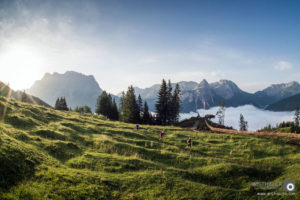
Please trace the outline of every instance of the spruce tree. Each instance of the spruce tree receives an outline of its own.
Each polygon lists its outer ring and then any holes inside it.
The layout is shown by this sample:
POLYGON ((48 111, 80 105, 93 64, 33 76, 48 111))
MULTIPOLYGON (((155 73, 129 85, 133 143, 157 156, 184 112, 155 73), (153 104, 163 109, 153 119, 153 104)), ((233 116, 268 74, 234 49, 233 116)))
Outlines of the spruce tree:
POLYGON ((158 93, 158 100, 155 106, 156 108, 156 119, 157 123, 161 125, 165 125, 167 124, 168 106, 168 88, 165 80, 163 78, 162 83, 160 89, 158 93))
POLYGON ((240 131, 247 131, 248 129, 248 122, 246 121, 245 120, 243 115, 241 114, 240 113, 240 118, 239 123, 240 131))
POLYGON ((60 110, 60 99, 58 97, 55 104, 55 109, 58 110, 60 110))
POLYGON ((168 80, 167 90, 167 94, 166 98, 167 102, 167 117, 166 115, 167 120, 167 124, 173 124, 174 108, 174 107, 172 99, 173 98, 172 93, 172 85, 170 80, 168 80))
POLYGON ((174 124, 178 122, 180 110, 180 102, 181 104, 180 97, 181 92, 178 82, 175 87, 174 92, 172 98, 172 105, 171 120, 172 124, 174 124))
POLYGON ((65 97, 63 97, 61 101, 62 101, 61 104, 61 110, 68 111, 69 110, 68 107, 65 97))
POLYGON ((142 121, 144 124, 150 124, 151 123, 150 120, 150 115, 148 105, 146 101, 144 103, 144 107, 142 121))
POLYGON ((106 116, 108 118, 112 117, 111 116, 111 96, 106 93, 108 92, 104 91, 103 91, 101 95, 99 96, 97 101, 96 110, 95 112, 98 114, 100 114, 106 116))
POLYGON ((111 113, 112 111, 111 118, 111 119, 116 120, 120 119, 119 118, 119 115, 118 108, 114 97, 112 104, 111 113))
POLYGON ((122 121, 130 123, 138 123, 140 120, 139 110, 135 94, 134 89, 132 86, 130 86, 124 97, 122 101, 122 121))
POLYGON ((137 101, 139 113, 140 119, 140 121, 142 121, 141 118, 142 120, 143 106, 143 102, 141 97, 139 94, 137 101))
POLYGON ((60 110, 67 111, 69 110, 67 104, 66 99, 62 97, 60 98, 59 98, 56 100, 55 107, 56 110, 60 110))

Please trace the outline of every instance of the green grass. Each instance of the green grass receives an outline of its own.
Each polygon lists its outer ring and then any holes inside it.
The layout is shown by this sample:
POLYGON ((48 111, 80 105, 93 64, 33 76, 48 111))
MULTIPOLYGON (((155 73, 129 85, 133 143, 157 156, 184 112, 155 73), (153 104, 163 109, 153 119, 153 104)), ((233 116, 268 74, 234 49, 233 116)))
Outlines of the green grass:
MULTIPOLYGON (((62 112, 43 107, 20 103, 10 100, 6 103, 7 99, 0 97, 0 110, 7 110, 6 115, 1 117, 0 128, 0 199, 259 199, 256 193, 262 190, 251 187, 251 182, 279 182, 285 180, 295 180, 297 185, 300 186, 300 146, 285 144, 286 138, 264 137, 245 135, 234 135, 187 131, 177 127, 166 127, 142 125, 140 130, 135 130, 135 124, 108 121, 103 117, 90 114, 80 114, 73 112, 62 112), (193 152, 185 151, 186 141, 190 135, 193 141, 193 152), (166 132, 163 144, 159 140, 159 134, 163 128, 166 132)), ((268 199, 300 199, 300 194, 298 191, 295 196, 285 197, 272 196, 268 199)))

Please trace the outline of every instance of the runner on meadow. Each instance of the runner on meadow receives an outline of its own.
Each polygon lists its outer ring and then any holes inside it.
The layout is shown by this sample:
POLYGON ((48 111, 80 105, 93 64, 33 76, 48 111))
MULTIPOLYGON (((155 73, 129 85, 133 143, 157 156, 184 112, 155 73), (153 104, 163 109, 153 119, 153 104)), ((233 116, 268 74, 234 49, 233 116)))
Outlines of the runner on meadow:
POLYGON ((163 141, 164 131, 161 131, 160 134, 160 140, 163 141))
POLYGON ((191 143, 192 145, 191 137, 189 137, 189 139, 187 141, 187 146, 190 150, 191 152, 191 143))

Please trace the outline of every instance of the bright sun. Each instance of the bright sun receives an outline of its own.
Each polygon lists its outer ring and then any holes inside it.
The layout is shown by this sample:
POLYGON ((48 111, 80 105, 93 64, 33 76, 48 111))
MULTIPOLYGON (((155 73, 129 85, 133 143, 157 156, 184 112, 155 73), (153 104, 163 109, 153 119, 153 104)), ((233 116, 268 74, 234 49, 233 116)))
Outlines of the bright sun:
POLYGON ((25 44, 19 43, 21 44, 14 44, 10 45, 6 48, 0 53, 0 81, 9 82, 10 86, 14 89, 22 89, 29 88, 33 83, 36 79, 41 77, 43 63, 43 59, 41 55, 35 47, 25 44))

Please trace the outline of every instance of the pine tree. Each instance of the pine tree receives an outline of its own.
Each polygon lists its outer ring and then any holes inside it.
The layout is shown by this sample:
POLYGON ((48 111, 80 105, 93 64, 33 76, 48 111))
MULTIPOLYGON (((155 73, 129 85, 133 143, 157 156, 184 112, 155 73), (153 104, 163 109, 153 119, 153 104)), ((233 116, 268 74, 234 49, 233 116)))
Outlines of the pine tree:
POLYGON ((240 116, 239 124, 240 128, 240 131, 247 131, 248 129, 248 122, 246 121, 245 120, 243 115, 241 113, 240 116))
POLYGON ((178 122, 180 110, 180 102, 181 104, 180 97, 181 92, 178 82, 175 87, 175 88, 172 98, 172 107, 171 118, 172 124, 174 124, 178 122))
POLYGON ((174 108, 173 102, 172 99, 173 101, 172 97, 173 99, 172 92, 172 85, 170 80, 168 80, 167 90, 167 94, 166 98, 167 100, 167 124, 173 124, 174 108))
POLYGON ((106 90, 105 92, 104 90, 100 96, 99 95, 97 102, 96 109, 95 113, 103 115, 109 118, 111 117, 111 106, 112 108, 111 101, 111 96, 107 94, 106 90))
POLYGON ((55 104, 55 109, 58 110, 60 110, 60 99, 58 97, 55 104))
POLYGON ((118 108, 114 97, 112 104, 111 113, 112 111, 111 119, 114 120, 118 120, 119 119, 119 115, 118 108))
POLYGON ((140 122, 140 118, 138 105, 135 94, 133 86, 130 86, 123 99, 122 100, 122 109, 121 107, 122 113, 122 121, 130 123, 136 123, 140 122))
POLYGON ((62 101, 61 104, 61 110, 68 111, 69 110, 68 107, 65 97, 63 97, 61 101, 62 101))
POLYGON ((151 124, 150 119, 151 115, 150 117, 151 114, 150 114, 147 102, 145 100, 144 105, 144 107, 142 121, 144 124, 151 124))
POLYGON ((137 101, 139 113, 140 119, 140 121, 142 121, 143 107, 143 102, 141 97, 139 94, 137 101))
POLYGON ((108 103, 109 107, 108 116, 109 119, 113 119, 112 103, 112 98, 111 94, 108 94, 108 103))
POLYGON ((160 89, 158 93, 158 100, 155 106, 156 108, 156 120, 158 124, 165 125, 167 124, 168 106, 168 88, 165 80, 163 78, 162 83, 160 89))
POLYGON ((69 110, 67 104, 66 99, 62 97, 60 98, 59 98, 56 100, 55 107, 56 110, 60 110, 67 111, 69 110))

